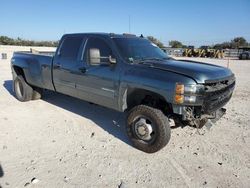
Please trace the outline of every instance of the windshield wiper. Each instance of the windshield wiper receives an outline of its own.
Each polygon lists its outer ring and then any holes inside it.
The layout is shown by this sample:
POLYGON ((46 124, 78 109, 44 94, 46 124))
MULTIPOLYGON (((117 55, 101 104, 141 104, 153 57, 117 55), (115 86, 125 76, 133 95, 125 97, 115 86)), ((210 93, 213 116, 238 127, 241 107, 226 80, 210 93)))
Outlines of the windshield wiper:
POLYGON ((134 61, 142 62, 146 62, 151 60, 156 61, 162 61, 170 59, 168 57, 164 58, 150 57, 149 58, 145 58, 137 59, 134 61))
POLYGON ((150 57, 146 58, 140 58, 132 59, 134 58, 129 58, 129 61, 132 63, 147 64, 152 64, 147 61, 162 61, 171 59, 173 58, 167 57, 161 58, 153 57, 150 57))
POLYGON ((149 57, 151 58, 146 58, 142 59, 145 61, 150 60, 162 61, 164 59, 153 57, 149 57))
POLYGON ((135 63, 147 65, 152 66, 150 67, 154 66, 152 62, 148 60, 153 60, 151 59, 139 58, 141 59, 137 59, 133 60, 133 63, 135 63))
POLYGON ((165 57, 164 60, 176 60, 172 57, 165 57))

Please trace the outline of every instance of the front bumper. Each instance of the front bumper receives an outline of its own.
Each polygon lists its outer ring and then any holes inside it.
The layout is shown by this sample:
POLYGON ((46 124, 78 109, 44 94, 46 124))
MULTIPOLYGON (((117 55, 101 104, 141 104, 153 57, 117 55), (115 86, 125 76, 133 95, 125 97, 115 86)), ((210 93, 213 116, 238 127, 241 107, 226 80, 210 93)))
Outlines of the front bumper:
POLYGON ((200 100, 197 101, 198 103, 186 105, 184 104, 180 105, 174 104, 172 105, 173 113, 176 114, 181 115, 181 119, 184 120, 191 121, 195 119, 200 119, 205 117, 208 118, 214 118, 216 112, 220 109, 231 99, 233 91, 235 87, 235 79, 234 75, 230 75, 232 76, 222 79, 218 80, 209 80, 204 83, 204 90, 203 94, 199 96, 200 100))

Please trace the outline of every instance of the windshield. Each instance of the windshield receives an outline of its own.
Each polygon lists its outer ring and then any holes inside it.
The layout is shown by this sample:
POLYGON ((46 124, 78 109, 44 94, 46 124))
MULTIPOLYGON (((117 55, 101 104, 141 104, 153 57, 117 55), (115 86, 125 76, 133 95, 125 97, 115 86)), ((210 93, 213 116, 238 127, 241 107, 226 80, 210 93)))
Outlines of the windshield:
POLYGON ((139 61, 146 60, 161 60, 168 59, 168 56, 159 48, 148 40, 143 38, 113 38, 113 39, 115 42, 123 57, 129 62, 133 62, 139 60, 139 61))

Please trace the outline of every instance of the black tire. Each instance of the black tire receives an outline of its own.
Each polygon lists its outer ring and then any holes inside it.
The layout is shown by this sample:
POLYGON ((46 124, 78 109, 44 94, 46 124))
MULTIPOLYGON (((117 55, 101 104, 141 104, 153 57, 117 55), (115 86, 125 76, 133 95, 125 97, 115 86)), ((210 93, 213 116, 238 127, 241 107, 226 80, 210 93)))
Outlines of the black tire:
POLYGON ((26 82, 22 76, 21 75, 17 75, 19 76, 16 76, 13 82, 14 82, 14 89, 15 95, 18 100, 22 102, 28 101, 32 99, 33 91, 32 87, 26 83, 26 82))
POLYGON ((43 89, 37 87, 33 87, 32 101, 33 100, 37 100, 42 98, 43 90, 43 89))
POLYGON ((149 153, 153 153, 158 151, 168 144, 169 141, 171 136, 171 131, 168 119, 160 110, 147 106, 143 105, 139 105, 130 110, 128 114, 127 121, 127 133, 133 144, 136 148, 145 152, 149 153), (137 119, 141 117, 144 117, 149 119, 152 123, 153 127, 154 127, 152 133, 153 135, 151 140, 147 140, 147 141, 144 140, 139 138, 136 134, 136 129, 135 131, 136 123, 137 119))
POLYGON ((248 59, 247 56, 247 54, 243 53, 239 56, 241 56, 241 60, 245 60, 248 59))

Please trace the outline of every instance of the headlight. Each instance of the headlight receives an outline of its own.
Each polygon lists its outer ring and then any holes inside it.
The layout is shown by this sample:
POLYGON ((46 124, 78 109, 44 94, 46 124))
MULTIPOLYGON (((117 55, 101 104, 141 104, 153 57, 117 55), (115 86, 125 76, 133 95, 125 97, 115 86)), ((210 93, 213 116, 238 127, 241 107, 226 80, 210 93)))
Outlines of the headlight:
POLYGON ((204 90, 204 86, 202 85, 196 84, 190 85, 186 85, 179 83, 177 83, 175 89, 175 95, 174 99, 175 103, 179 104, 186 103, 192 103, 190 104, 197 102, 197 96, 201 95, 202 94, 204 90))

